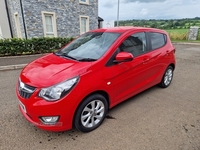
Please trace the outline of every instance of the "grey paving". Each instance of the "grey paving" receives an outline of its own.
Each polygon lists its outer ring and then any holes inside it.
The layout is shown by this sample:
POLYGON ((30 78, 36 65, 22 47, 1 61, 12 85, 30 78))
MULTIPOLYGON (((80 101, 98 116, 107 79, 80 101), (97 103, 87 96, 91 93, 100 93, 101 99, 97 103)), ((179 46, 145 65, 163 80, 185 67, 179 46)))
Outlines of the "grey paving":
POLYGON ((200 46, 186 45, 176 45, 176 51, 177 65, 172 83, 167 89, 162 89, 156 86, 149 89, 139 94, 120 104, 109 111, 109 118, 106 118, 102 125, 95 131, 85 134, 74 129, 69 131, 55 133, 53 132, 49 132, 38 129, 26 121, 19 111, 18 106, 18 101, 15 92, 15 88, 21 69, 14 70, 0 71, 0 88, 1 92, 0 97, 0 108, 1 112, 0 117, 0 150, 21 150, 25 149, 30 150, 200 150, 200 83, 200 46))
POLYGON ((38 54, 36 55, 17 56, 3 57, 0 57, 0 71, 3 70, 17 69, 21 69, 22 68, 27 64, 36 59, 45 55, 46 54, 38 54))

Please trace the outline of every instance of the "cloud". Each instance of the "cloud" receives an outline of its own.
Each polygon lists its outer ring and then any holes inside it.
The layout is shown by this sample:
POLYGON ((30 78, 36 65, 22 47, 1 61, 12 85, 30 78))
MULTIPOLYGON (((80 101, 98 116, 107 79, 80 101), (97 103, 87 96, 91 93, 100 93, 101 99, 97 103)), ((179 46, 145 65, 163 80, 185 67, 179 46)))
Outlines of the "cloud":
POLYGON ((147 3, 160 2, 165 2, 167 0, 124 0, 123 3, 136 3, 134 2, 143 3, 147 3))
MULTIPOLYGON (((198 11, 200 7, 200 0, 148 0, 120 0, 119 11, 119 18, 120 20, 139 19, 172 19, 187 18, 191 18, 200 16, 200 11, 198 11)), ((100 0, 99 3, 99 16, 108 21, 111 20, 116 20, 117 18, 117 12, 118 0, 110 0, 104 1, 106 0, 100 0)))
POLYGON ((102 4, 102 6, 106 8, 110 8, 114 7, 115 4, 116 6, 117 2, 113 1, 107 1, 107 2, 102 4))
POLYGON ((144 16, 145 15, 148 13, 147 9, 143 8, 140 12, 140 14, 144 16))

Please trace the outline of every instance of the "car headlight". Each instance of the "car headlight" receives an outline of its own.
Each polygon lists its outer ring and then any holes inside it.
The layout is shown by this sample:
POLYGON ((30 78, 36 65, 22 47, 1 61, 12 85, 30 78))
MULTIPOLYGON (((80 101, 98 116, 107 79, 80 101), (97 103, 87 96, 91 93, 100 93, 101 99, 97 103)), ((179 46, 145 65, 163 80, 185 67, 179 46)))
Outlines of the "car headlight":
POLYGON ((67 94, 78 81, 79 77, 75 77, 75 78, 70 79, 55 85, 47 88, 42 88, 39 93, 39 96, 43 98, 48 101, 54 101, 58 100, 67 94))

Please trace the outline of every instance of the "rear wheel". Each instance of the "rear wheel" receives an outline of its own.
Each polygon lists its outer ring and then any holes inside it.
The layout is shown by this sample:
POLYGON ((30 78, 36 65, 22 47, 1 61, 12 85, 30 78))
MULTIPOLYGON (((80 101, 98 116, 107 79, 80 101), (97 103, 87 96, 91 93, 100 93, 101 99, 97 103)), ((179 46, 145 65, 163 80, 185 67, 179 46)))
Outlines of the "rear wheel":
POLYGON ((172 66, 168 66, 168 67, 165 72, 163 76, 162 80, 159 85, 160 85, 160 87, 164 88, 168 87, 171 83, 173 76, 173 70, 174 70, 172 66))
POLYGON ((105 118, 106 115, 108 110, 108 105, 107 101, 104 96, 103 96, 99 94, 95 94, 90 96, 83 101, 78 108, 76 113, 75 115, 74 124, 77 129, 83 132, 89 132, 99 127, 105 118))

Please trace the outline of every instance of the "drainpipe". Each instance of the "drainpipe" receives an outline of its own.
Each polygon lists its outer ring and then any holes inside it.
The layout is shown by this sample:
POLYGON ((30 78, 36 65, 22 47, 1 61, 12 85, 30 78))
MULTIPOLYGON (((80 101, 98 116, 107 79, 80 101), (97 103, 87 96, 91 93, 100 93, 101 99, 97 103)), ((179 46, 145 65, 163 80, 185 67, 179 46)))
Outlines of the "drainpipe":
POLYGON ((10 29, 11 38, 13 38, 13 34, 11 24, 9 12, 7 2, 7 0, 5 0, 6 11, 8 20, 9 27, 10 29))
POLYGON ((20 4, 22 17, 23 24, 24 28, 25 37, 27 40, 27 35, 25 22, 23 9, 22 0, 20 0, 20 4))

